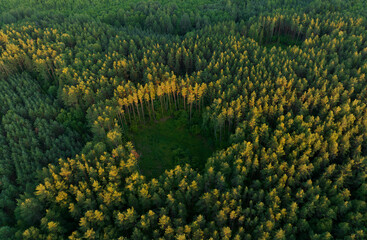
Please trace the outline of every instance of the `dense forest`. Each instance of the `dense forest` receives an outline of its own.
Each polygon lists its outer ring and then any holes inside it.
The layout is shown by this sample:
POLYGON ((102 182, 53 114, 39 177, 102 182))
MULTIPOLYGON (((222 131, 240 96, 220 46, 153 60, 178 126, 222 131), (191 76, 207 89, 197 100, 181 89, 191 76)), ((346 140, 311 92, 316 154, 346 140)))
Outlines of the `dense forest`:
POLYGON ((0 2, 0 239, 179 239, 348 239, 352 240, 367 239, 367 0, 188 0, 184 1, 152 0, 5 0, 0 2))

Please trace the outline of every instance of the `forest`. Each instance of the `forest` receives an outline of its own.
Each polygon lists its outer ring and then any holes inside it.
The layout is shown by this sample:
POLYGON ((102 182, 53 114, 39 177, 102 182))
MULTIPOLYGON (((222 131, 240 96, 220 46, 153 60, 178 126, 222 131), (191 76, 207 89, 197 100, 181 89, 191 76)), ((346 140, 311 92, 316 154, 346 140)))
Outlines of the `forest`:
POLYGON ((233 239, 238 240, 273 239, 282 240, 367 239, 367 0, 204 0, 2 0, 0 4, 0 239, 54 240, 63 239, 137 239, 233 239))

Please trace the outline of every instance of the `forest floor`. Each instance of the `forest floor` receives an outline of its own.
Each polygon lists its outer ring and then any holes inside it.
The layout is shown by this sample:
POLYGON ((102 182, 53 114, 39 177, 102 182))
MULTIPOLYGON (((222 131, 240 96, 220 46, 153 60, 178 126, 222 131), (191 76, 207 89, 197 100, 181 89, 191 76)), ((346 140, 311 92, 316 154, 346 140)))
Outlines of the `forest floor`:
POLYGON ((172 118, 168 117, 163 118, 143 127, 135 129, 131 137, 137 151, 140 156, 139 161, 139 166, 142 173, 144 175, 148 178, 158 177, 167 169, 172 169, 178 164, 182 165, 188 163, 194 168, 199 170, 203 169, 208 158, 211 156, 215 149, 211 139, 207 139, 199 134, 193 134, 186 127, 179 124, 179 122, 172 118))
POLYGON ((303 41, 301 40, 294 39, 290 36, 285 35, 282 35, 278 36, 274 36, 271 40, 270 42, 264 43, 262 45, 270 49, 274 46, 283 48, 283 49, 293 45, 300 46, 302 45, 303 41))

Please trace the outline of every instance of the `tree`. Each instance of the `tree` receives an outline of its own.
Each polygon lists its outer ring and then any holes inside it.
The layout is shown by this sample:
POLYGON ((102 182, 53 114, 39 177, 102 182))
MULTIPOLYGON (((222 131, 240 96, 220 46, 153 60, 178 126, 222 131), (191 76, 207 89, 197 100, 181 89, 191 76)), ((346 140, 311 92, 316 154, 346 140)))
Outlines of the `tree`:
POLYGON ((184 34, 190 30, 191 30, 192 27, 190 18, 188 14, 186 13, 184 13, 181 18, 180 21, 180 33, 183 34, 184 34))

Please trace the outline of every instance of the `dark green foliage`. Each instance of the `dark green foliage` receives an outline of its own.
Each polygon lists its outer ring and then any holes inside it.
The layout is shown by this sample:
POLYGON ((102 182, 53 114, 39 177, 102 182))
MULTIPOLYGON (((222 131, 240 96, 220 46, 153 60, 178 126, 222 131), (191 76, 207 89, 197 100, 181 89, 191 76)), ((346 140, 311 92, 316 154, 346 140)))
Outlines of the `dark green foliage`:
POLYGON ((68 111, 64 109, 61 109, 59 114, 57 115, 56 120, 62 124, 65 128, 69 128, 79 133, 80 137, 81 136, 87 137, 89 135, 89 131, 88 124, 85 117, 85 113, 80 109, 71 109, 68 111))
POLYGON ((6 226, 2 226, 4 227, 0 227, 0 238, 2 239, 6 239, 11 240, 15 239, 15 234, 16 230, 17 229, 6 226))
MULTIPOLYGON (((0 186, 0 222, 5 225, 10 224, 14 221, 13 216, 16 205, 16 199, 21 193, 25 192, 29 193, 34 191, 34 187, 39 183, 37 177, 37 171, 63 156, 73 156, 81 147, 81 140, 77 133, 66 126, 65 127, 55 121, 57 114, 56 104, 48 96, 43 94, 41 89, 34 80, 30 78, 27 74, 23 74, 0 80, 1 103, 0 110, 1 114, 0 137, 1 148, 0 153, 0 171, 1 175, 0 186)), ((21 219, 27 221, 26 218, 31 216, 26 213, 21 219)), ((32 212, 34 209, 27 209, 32 212)))

